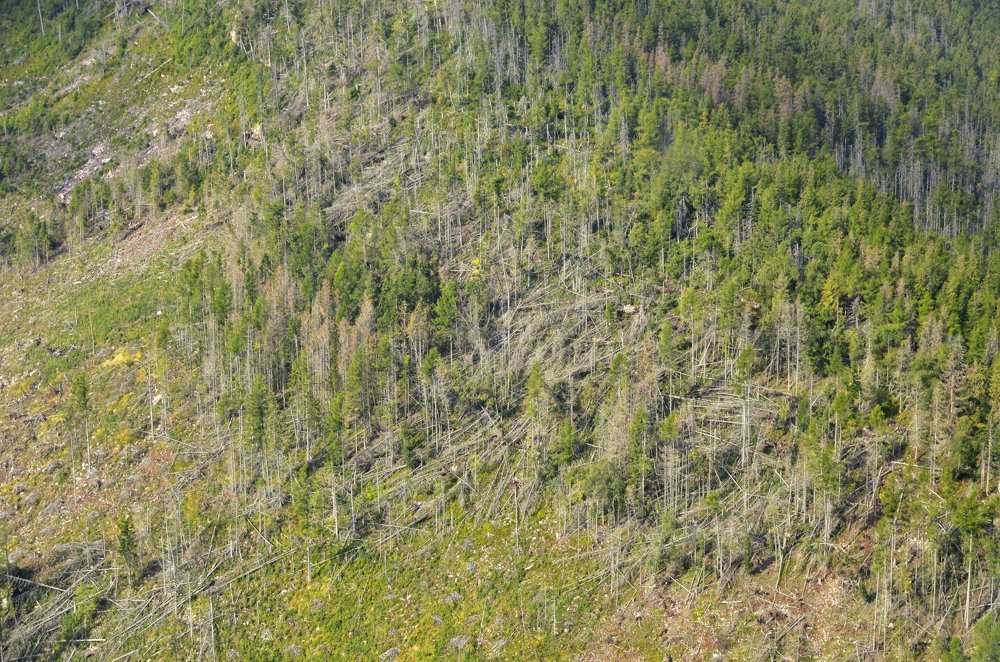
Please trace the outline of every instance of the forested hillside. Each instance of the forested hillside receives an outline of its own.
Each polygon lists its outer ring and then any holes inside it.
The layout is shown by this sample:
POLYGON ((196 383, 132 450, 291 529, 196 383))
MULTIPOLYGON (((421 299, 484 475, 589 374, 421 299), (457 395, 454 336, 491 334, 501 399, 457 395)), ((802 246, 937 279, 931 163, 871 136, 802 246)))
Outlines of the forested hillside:
POLYGON ((869 659, 993 660, 1000 656, 1000 438, 1000 116, 1000 9, 974 0, 363 0, 0 0, 0 658, 11 659, 367 660, 494 659, 658 660, 869 659))

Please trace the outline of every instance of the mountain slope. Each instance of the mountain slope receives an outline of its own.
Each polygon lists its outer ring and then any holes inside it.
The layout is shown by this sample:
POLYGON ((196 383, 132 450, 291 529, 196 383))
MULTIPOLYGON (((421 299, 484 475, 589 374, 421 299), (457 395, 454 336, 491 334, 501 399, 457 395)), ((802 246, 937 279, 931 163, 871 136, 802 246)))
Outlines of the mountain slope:
POLYGON ((993 441, 1000 398, 997 232, 996 13, 971 3, 691 2, 272 2, 140 2, 3 4, 0 106, 0 340, 0 510, 5 543, 1 644, 6 658, 191 659, 477 659, 948 658, 993 654, 998 474, 993 441))

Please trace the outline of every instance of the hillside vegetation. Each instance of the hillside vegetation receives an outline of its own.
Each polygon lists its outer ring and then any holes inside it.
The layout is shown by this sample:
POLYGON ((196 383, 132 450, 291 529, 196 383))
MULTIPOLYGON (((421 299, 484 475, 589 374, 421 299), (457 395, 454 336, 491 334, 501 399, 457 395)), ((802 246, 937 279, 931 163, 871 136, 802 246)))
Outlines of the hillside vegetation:
POLYGON ((1000 509, 1000 141, 1000 10, 971 0, 756 0, 315 0, 0 0, 0 649, 4 662, 16 659, 462 659, 879 659, 992 660, 1000 654, 1000 509))

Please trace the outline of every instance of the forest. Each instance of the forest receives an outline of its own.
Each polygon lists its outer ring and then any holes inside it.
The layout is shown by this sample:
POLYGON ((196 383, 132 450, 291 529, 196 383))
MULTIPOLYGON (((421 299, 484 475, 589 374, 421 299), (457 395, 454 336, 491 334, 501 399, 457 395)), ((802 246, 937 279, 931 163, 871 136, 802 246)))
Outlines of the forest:
POLYGON ((189 0, 0 0, 0 540, 0 659, 153 659, 996 660, 1000 652, 1000 252, 1000 10, 974 0, 189 0))

